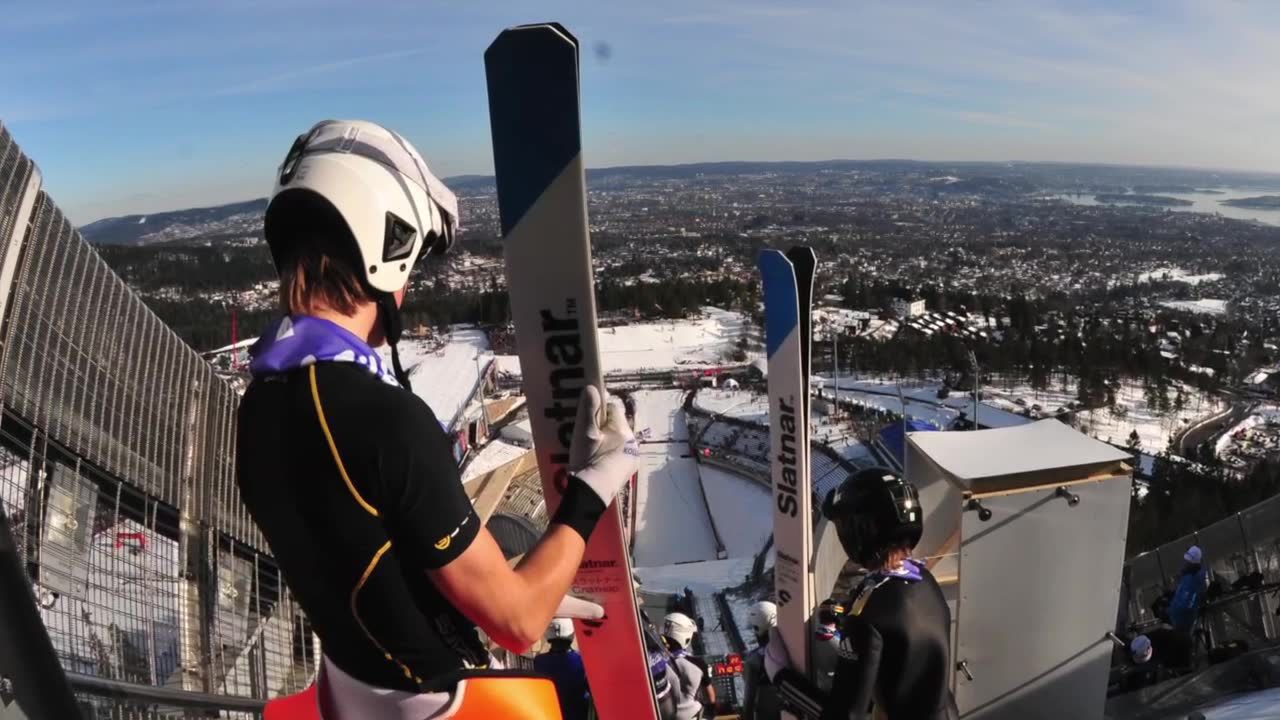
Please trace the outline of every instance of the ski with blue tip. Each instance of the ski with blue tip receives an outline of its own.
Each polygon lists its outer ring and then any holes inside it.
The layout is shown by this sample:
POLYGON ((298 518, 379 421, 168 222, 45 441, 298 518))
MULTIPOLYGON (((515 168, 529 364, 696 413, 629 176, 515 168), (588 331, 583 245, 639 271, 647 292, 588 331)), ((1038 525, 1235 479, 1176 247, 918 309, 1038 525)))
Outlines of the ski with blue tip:
POLYGON ((775 600, 778 607, 778 628, 798 672, 809 673, 809 621, 814 604, 810 567, 812 557, 811 486, 809 454, 809 316, 815 259, 811 249, 794 249, 790 255, 768 248, 761 253, 758 264, 763 281, 770 423, 771 472, 774 498, 775 600))
MULTIPOLYGON (((554 512, 567 478, 566 466, 580 392, 589 382, 603 389, 603 373, 600 361, 579 112, 579 50, 577 40, 561 25, 551 23, 511 28, 502 32, 486 51, 485 58, 495 170, 507 282, 524 387, 548 512, 554 512)), ((573 594, 604 606, 605 618, 598 622, 575 621, 577 639, 584 661, 593 701, 600 720, 657 720, 657 711, 619 501, 614 501, 591 535, 572 587, 573 594)))

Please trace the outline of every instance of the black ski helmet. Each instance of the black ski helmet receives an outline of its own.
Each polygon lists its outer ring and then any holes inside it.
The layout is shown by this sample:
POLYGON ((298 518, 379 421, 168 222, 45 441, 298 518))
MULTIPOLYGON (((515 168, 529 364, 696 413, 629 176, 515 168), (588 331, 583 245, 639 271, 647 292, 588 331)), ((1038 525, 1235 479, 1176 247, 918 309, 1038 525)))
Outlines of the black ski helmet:
POLYGON ((823 504, 823 514, 835 524, 840 541, 849 558, 866 568, 884 563, 883 551, 896 547, 913 547, 919 543, 923 532, 923 512, 916 488, 891 469, 876 467, 857 471, 848 476, 841 485, 829 493, 823 504))

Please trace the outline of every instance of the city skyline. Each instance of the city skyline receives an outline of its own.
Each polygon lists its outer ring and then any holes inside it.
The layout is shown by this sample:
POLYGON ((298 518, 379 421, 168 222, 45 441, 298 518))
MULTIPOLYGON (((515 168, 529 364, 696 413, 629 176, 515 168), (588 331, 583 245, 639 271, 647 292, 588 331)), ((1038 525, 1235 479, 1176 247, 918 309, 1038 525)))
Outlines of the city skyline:
POLYGON ((261 197, 270 190, 272 170, 295 135, 323 117, 365 117, 395 127, 416 143, 440 176, 492 173, 482 51, 503 26, 551 18, 562 20, 583 42, 584 153, 589 167, 717 161, 906 158, 924 160, 1055 161, 1280 170, 1280 149, 1262 142, 1280 112, 1266 73, 1280 54, 1268 41, 1269 28, 1280 28, 1280 13, 1266 6, 1194 1, 1124 6, 991 3, 954 13, 944 6, 816 3, 778 8, 762 4, 658 2, 619 10, 566 1, 549 3, 534 14, 511 2, 480 8, 459 4, 384 4, 375 9, 343 3, 130 3, 10 9, 0 40, 0 59, 11 71, 0 82, 0 118, 29 150, 75 222, 261 197))

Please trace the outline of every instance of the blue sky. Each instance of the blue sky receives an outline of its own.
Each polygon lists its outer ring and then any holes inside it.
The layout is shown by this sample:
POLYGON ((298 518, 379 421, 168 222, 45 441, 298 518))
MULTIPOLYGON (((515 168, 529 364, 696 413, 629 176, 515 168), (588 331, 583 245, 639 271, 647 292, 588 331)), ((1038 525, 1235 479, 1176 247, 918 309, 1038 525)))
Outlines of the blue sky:
POLYGON ((584 148, 589 166, 739 159, 874 158, 1068 160, 1280 170, 1280 42, 1280 3, 1185 0, 1154 2, 899 2, 707 0, 539 2, 444 0, 425 2, 255 0, 66 2, 6 5, 0 35, 0 117, 45 172, 46 186, 77 223, 129 212, 149 212, 263 196, 291 139, 319 118, 360 117, 385 123, 411 138, 441 175, 492 171, 482 52, 502 26, 558 18, 583 41, 584 148))

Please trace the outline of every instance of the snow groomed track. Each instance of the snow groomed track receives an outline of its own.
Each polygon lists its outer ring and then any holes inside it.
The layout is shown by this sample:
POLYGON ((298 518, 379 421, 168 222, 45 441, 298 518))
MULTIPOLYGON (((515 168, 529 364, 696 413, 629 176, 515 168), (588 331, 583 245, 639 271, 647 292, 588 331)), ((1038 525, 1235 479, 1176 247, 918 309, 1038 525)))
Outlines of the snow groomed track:
POLYGON ((698 464, 690 453, 687 428, 682 407, 685 392, 678 390, 635 392, 637 432, 643 436, 637 498, 636 538, 634 556, 635 566, 650 568, 717 559, 715 533, 710 525, 713 516, 729 558, 751 557, 760 551, 771 530, 770 492, 763 484, 722 469, 698 464))

